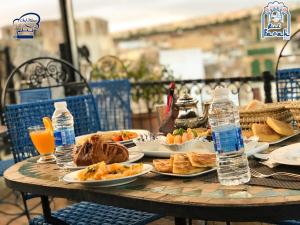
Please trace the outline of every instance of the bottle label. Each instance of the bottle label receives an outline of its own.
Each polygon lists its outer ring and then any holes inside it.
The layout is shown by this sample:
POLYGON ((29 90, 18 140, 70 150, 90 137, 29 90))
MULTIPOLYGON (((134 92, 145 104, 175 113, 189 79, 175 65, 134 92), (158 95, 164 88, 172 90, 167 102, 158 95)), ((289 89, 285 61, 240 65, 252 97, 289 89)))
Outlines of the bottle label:
POLYGON ((56 148, 58 146, 71 145, 75 143, 75 133, 73 128, 63 128, 54 131, 55 144, 56 148))
POLYGON ((238 151, 245 146, 244 145, 243 139, 241 133, 241 129, 240 127, 232 126, 225 126, 221 127, 218 127, 214 129, 213 128, 212 137, 214 144, 215 151, 219 153, 227 153, 237 151, 238 151))

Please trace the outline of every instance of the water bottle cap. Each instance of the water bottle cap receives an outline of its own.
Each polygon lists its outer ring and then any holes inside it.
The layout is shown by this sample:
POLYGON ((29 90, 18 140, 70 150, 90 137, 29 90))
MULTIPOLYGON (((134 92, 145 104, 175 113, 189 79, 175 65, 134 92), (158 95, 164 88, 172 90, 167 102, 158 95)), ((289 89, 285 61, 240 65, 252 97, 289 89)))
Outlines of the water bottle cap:
POLYGON ((229 92, 228 88, 220 87, 216 87, 218 88, 215 88, 214 92, 214 96, 213 100, 228 99, 229 97, 229 92))
POLYGON ((67 106, 67 103, 64 101, 60 101, 62 102, 55 102, 54 105, 55 109, 64 108, 68 107, 67 106))

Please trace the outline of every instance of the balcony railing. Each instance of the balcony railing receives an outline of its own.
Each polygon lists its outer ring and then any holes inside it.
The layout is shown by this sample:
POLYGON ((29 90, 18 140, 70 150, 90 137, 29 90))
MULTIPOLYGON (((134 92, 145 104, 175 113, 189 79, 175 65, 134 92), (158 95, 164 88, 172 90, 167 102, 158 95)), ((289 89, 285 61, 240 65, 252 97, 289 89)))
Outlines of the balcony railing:
MULTIPOLYGON (((174 81, 176 85, 175 93, 178 97, 183 89, 187 89, 193 97, 197 99, 200 110, 203 103, 211 100, 214 88, 218 86, 228 87, 231 91, 231 98, 237 105, 244 105, 254 98, 266 102, 271 102, 276 97, 271 95, 275 93, 275 85, 273 76, 268 72, 264 72, 262 76, 252 77, 241 77, 231 78, 209 79, 187 80, 178 80, 174 81)), ((153 131, 157 131, 159 127, 155 105, 165 103, 166 95, 170 81, 152 81, 150 82, 142 82, 132 83, 132 100, 131 104, 133 115, 133 126, 137 128, 145 128, 153 131)))

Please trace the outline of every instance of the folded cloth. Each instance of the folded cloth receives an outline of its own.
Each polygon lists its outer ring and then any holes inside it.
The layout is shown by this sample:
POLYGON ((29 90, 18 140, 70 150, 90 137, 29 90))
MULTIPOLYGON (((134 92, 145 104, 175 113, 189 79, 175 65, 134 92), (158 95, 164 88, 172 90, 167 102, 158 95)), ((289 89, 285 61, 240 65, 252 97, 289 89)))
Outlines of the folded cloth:
POLYGON ((259 162, 262 164, 269 167, 269 168, 273 168, 279 165, 280 165, 280 164, 273 161, 273 160, 270 159, 265 161, 259 162))

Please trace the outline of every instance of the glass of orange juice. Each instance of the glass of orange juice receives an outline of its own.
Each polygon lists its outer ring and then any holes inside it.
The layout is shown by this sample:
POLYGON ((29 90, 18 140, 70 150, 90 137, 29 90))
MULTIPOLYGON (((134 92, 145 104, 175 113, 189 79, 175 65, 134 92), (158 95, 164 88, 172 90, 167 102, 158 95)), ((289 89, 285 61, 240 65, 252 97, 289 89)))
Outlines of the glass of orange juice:
POLYGON ((32 142, 39 153, 40 157, 37 162, 40 163, 46 163, 55 161, 54 151, 55 149, 55 144, 53 132, 51 130, 47 129, 43 126, 33 126, 28 128, 29 134, 32 141, 32 142))

